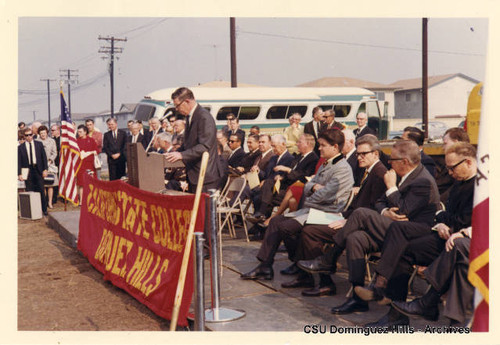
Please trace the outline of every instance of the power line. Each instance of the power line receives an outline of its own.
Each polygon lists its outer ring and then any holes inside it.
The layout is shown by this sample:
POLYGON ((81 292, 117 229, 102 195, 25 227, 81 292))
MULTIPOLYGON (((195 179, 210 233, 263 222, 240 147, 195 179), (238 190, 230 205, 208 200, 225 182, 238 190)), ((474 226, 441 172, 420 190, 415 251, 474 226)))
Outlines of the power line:
MULTIPOLYGON (((341 41, 320 39, 301 37, 278 34, 265 33, 261 32, 248 31, 239 29, 238 33, 261 36, 290 39, 303 41, 325 43, 345 45, 352 46, 365 47, 397 50, 414 51, 420 52, 422 50, 419 48, 411 48, 391 46, 358 43, 341 41)), ((484 57, 484 54, 474 53, 452 52, 446 51, 432 50, 427 51, 429 52, 443 54, 457 55, 476 56, 484 57)))

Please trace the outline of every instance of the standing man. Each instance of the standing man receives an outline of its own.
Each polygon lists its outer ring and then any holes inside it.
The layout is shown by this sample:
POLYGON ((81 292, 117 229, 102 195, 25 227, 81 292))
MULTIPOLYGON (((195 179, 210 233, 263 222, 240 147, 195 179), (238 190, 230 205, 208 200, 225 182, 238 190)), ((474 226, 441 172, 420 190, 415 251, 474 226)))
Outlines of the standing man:
POLYGON ((103 134, 95 127, 94 120, 90 119, 85 120, 85 124, 89 132, 88 136, 89 136, 95 140, 97 144, 97 154, 101 153, 102 149, 103 141, 103 134))
POLYGON ((130 127, 130 131, 131 135, 129 136, 127 136, 126 141, 128 143, 140 143, 143 145, 144 145, 143 140, 143 136, 140 132, 140 127, 138 123, 134 122, 135 123, 132 123, 130 127))
POLYGON ((337 129, 342 130, 346 128, 342 123, 335 121, 335 112, 331 109, 326 111, 325 111, 323 116, 325 124, 325 128, 323 130, 337 129))
POLYGON ((313 108, 312 112, 313 120, 305 124, 304 129, 304 133, 313 135, 316 143, 314 150, 318 157, 320 156, 319 147, 318 141, 319 135, 323 130, 325 126, 324 127, 323 120, 323 112, 322 108, 318 106, 318 107, 313 108))
POLYGON ((148 132, 144 133, 143 138, 143 144, 145 148, 148 148, 147 152, 151 152, 155 150, 154 149, 153 146, 155 137, 164 130, 161 127, 160 120, 157 118, 151 118, 149 121, 149 125, 150 127, 148 132))
POLYGON ((166 158, 168 162, 174 162, 182 160, 186 167, 187 174, 189 185, 189 191, 193 193, 196 189, 201 167, 201 157, 204 152, 209 152, 209 158, 202 191, 207 193, 209 189, 216 189, 221 175, 220 168, 218 164, 218 158, 216 139, 216 127, 215 122, 211 114, 197 103, 191 90, 185 87, 181 87, 175 91, 171 96, 175 107, 179 114, 186 117, 186 126, 183 146, 176 152, 167 153, 166 158))
POLYGON ((109 179, 110 181, 118 179, 125 175, 126 167, 126 158, 125 154, 126 140, 127 135, 124 131, 117 128, 117 122, 115 118, 110 118, 106 121, 109 131, 104 134, 102 151, 107 154, 108 167, 109 171, 109 179))
POLYGON ((356 138, 356 139, 366 134, 369 134, 376 135, 376 133, 374 130, 367 126, 368 121, 368 117, 366 113, 362 112, 361 112, 357 114, 356 118, 356 122, 358 126, 359 127, 353 130, 354 134, 356 138))
POLYGON ((18 179, 21 181, 25 181, 27 191, 32 191, 40 193, 43 215, 48 216, 47 207, 47 202, 44 190, 44 179, 48 173, 47 168, 48 170, 47 158, 43 144, 39 141, 33 141, 33 132, 31 128, 27 127, 24 131, 25 142, 18 146, 18 179), (22 168, 28 168, 29 170, 26 181, 22 175, 22 168))
MULTIPOLYGON (((54 162, 57 167, 59 167, 60 155, 60 127, 56 124, 55 124, 51 126, 51 135, 55 142, 56 142, 57 154, 56 158, 54 162)), ((57 203, 58 193, 58 186, 55 186, 52 200, 52 204, 53 204, 57 203)))

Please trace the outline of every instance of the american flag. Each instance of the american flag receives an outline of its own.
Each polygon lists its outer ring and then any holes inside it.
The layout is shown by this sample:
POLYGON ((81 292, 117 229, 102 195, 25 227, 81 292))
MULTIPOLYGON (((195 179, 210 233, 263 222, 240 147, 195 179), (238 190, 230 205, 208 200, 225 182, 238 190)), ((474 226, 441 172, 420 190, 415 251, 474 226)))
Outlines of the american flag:
POLYGON ((63 92, 60 90, 61 114, 61 131, 60 154, 59 177, 59 195, 74 204, 78 204, 78 189, 76 183, 76 176, 81 165, 80 150, 76 140, 75 129, 73 124, 65 101, 63 92))

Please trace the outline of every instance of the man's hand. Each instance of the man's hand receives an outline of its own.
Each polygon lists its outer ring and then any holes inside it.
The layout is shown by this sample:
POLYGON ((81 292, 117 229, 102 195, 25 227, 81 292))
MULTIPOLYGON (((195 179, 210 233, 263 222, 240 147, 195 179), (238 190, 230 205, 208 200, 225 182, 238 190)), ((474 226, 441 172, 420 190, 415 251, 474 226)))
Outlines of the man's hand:
POLYGON ((272 169, 276 172, 280 171, 287 172, 287 173, 291 171, 291 168, 281 165, 278 165, 276 166, 272 169))
POLYGON ((24 181, 23 177, 21 176, 23 175, 18 175, 18 180, 20 181, 24 181))
POLYGON ((173 163, 177 161, 182 160, 182 155, 180 152, 174 151, 176 152, 171 152, 166 154, 165 157, 168 162, 173 163))
POLYGON ((444 240, 448 240, 449 239, 451 234, 450 229, 448 226, 443 223, 440 223, 433 227, 436 229, 440 238, 444 240))
POLYGON ((353 187, 352 190, 354 194, 354 196, 358 194, 360 189, 360 187, 353 187))
POLYGON ((255 165, 249 170, 252 172, 254 172, 259 173, 260 171, 259 167, 256 165, 255 165))
POLYGON ((457 232, 455 233, 454 233, 450 236, 449 237, 445 244, 445 248, 447 252, 451 251, 453 249, 454 245, 454 241, 456 238, 460 238, 464 237, 461 232, 457 232))
POLYGON ((111 157, 116 160, 117 159, 120 157, 120 153, 114 153, 116 154, 112 154, 111 157))
POLYGON ((244 167, 236 167, 236 170, 242 173, 243 171, 244 173, 244 167))
POLYGON ((329 224, 328 225, 329 228, 336 229, 340 229, 346 224, 347 220, 348 219, 343 219, 341 220, 337 220, 333 221, 329 224))
POLYGON ((395 221, 407 221, 409 220, 406 215, 401 215, 396 212, 400 211, 398 207, 392 207, 384 211, 382 215, 387 217, 395 221))
POLYGON ((47 169, 46 171, 45 169, 42 173, 42 177, 45 177, 43 178, 47 177, 48 173, 47 169))
POLYGON ((280 175, 276 175, 274 179, 275 179, 275 181, 279 180, 283 180, 283 177, 280 175))
POLYGON ((315 192, 316 192, 321 189, 325 187, 324 186, 320 184, 315 184, 314 186, 313 184, 312 191, 315 192))
POLYGON ((387 189, 389 189, 393 187, 396 187, 397 177, 397 175, 394 169, 389 169, 384 175, 384 181, 386 185, 387 189))

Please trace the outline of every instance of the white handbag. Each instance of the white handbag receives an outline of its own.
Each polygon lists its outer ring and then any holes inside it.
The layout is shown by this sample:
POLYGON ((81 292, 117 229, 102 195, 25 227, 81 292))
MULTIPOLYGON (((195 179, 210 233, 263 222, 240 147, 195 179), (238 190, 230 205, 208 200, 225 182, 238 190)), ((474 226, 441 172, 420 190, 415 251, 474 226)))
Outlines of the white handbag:
POLYGON ((100 169, 102 165, 101 161, 99 157, 99 155, 95 154, 94 157, 94 166, 96 169, 100 169))

